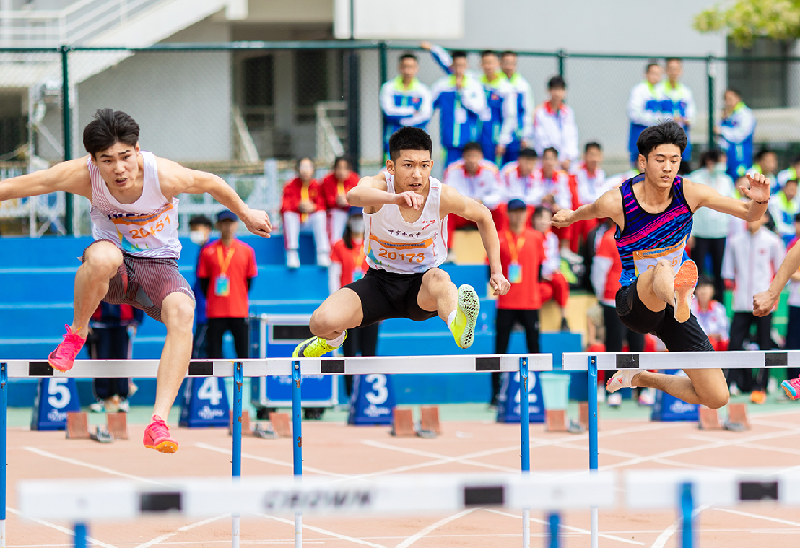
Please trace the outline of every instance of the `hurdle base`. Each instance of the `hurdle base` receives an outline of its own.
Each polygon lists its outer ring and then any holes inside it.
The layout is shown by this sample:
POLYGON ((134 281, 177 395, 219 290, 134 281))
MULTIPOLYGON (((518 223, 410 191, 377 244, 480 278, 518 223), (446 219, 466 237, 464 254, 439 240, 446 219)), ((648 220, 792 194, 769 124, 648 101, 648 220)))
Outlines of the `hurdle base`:
POLYGON ((86 412, 68 412, 66 415, 66 438, 74 440, 88 440, 92 438, 88 428, 88 417, 86 412))
POLYGON ((292 429, 289 414, 285 413, 271 412, 269 415, 269 421, 274 432, 280 437, 285 437, 292 438, 292 429))

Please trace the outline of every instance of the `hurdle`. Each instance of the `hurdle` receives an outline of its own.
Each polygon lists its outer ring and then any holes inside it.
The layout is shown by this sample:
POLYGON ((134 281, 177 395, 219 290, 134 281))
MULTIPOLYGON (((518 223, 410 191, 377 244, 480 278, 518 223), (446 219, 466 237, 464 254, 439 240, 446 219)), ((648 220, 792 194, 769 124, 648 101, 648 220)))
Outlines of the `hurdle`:
MULTIPOLYGON (((293 474, 299 479, 302 475, 302 419, 301 396, 302 375, 473 373, 502 372, 520 374, 520 394, 529 392, 529 371, 552 371, 552 356, 548 354, 525 354, 521 355, 466 355, 348 358, 280 358, 229 360, 191 360, 186 377, 233 377, 232 477, 235 482, 241 477, 241 421, 244 377, 258 377, 275 375, 292 376, 292 420, 293 474)), ((6 414, 7 378, 156 378, 159 360, 78 360, 69 372, 54 371, 47 361, 19 360, 0 361, 0 418, 5 426, 6 414)), ((0 433, 0 448, 3 466, 0 472, 0 490, 2 494, 0 513, 0 548, 5 548, 6 498, 7 485, 6 466, 7 431, 4 427, 0 433)), ((530 473, 529 399, 521 396, 521 473, 530 473)), ((232 513, 232 547, 239 548, 240 530, 239 515, 232 513)), ((302 547, 302 511, 295 514, 295 547, 302 547)), ((530 547, 528 510, 523 509, 523 548, 530 547)))
POLYGON ((591 474, 584 470, 579 472, 559 471, 544 477, 510 474, 471 475, 463 474, 389 475, 375 480, 352 480, 334 483, 330 478, 310 477, 254 477, 244 484, 228 478, 171 480, 165 485, 155 487, 128 480, 29 480, 20 482, 18 489, 19 509, 24 518, 50 520, 70 520, 74 525, 75 547, 86 546, 89 521, 108 520, 132 520, 140 517, 179 516, 201 519, 228 514, 246 516, 309 514, 316 515, 401 516, 426 515, 432 512, 452 512, 477 508, 533 509, 548 512, 548 546, 558 546, 560 511, 594 506, 609 508, 617 504, 617 474, 612 472, 591 474))
MULTIPOLYGON (((735 369, 800 367, 800 351, 727 351, 725 352, 682 352, 678 353, 660 352, 625 353, 563 353, 562 358, 562 369, 569 371, 587 371, 588 377, 589 439, 589 450, 590 470, 598 471, 598 407, 597 390, 598 370, 613 371, 624 369, 657 370, 682 369, 735 369)), ((591 526, 592 539, 591 546, 597 548, 599 539, 598 532, 599 526, 597 509, 593 508, 591 526)))

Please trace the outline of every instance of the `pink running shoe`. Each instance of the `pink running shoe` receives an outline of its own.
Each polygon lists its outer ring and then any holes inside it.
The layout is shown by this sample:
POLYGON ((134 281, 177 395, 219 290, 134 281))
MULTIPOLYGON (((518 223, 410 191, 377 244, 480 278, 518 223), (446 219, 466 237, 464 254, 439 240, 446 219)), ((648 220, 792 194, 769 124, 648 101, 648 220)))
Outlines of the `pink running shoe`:
POLYGON ((81 337, 72 331, 70 325, 65 325, 67 332, 64 336, 64 339, 48 357, 48 363, 55 369, 61 372, 65 372, 71 370, 74 364, 75 359, 81 350, 87 338, 81 337))
POLYGON ((165 422, 157 415, 153 415, 151 423, 146 428, 144 432, 144 438, 143 443, 146 448, 151 448, 163 453, 175 453, 178 449, 178 443, 170 437, 169 429, 165 422))
POLYGON ((795 379, 787 380, 783 381, 781 385, 784 390, 789 398, 793 400, 800 399, 800 378, 793 378, 795 379))

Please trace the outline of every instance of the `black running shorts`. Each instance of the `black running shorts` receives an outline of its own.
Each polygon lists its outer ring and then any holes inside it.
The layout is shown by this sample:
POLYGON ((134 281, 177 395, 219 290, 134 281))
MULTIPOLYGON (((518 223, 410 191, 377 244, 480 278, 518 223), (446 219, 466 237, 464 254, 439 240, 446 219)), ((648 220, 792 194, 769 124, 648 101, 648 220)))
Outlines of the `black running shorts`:
POLYGON ((361 301, 363 317, 361 327, 367 326, 389 318, 408 318, 414 321, 423 321, 437 316, 437 312, 424 310, 418 305, 417 299, 425 273, 405 274, 392 273, 382 270, 370 268, 363 278, 344 286, 356 292, 361 301))

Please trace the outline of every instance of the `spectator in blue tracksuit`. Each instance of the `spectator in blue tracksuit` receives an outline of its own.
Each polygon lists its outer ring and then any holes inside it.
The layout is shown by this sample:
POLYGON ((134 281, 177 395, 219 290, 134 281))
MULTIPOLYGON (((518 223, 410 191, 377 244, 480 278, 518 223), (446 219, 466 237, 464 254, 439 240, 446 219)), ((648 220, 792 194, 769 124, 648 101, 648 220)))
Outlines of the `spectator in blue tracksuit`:
POLYGON ((517 72, 517 54, 512 51, 504 51, 501 55, 501 69, 506 76, 516 95, 517 123, 510 144, 506 147, 502 162, 503 165, 517 160, 520 149, 531 147, 532 143, 526 142, 526 137, 533 134, 533 112, 535 104, 531 86, 528 81, 517 72))
POLYGON ((735 180, 745 175, 752 165, 753 151, 753 141, 756 123, 753 113, 744 103, 738 90, 729 88, 725 91, 724 98, 725 105, 720 123, 715 132, 720 138, 720 147, 727 153, 727 167, 726 171, 731 178, 735 180))
POLYGON ((696 107, 691 90, 680 81, 683 71, 683 61, 679 58, 667 58, 666 63, 666 71, 667 79, 660 83, 657 91, 663 96, 662 111, 665 117, 674 119, 685 131, 687 138, 687 144, 682 156, 682 160, 687 163, 691 160, 692 146, 690 136, 690 128, 696 114, 696 107))
MULTIPOLYGON (((193 342, 192 358, 207 358, 207 342, 206 335, 208 324, 206 313, 206 297, 200 286, 200 279, 196 276, 195 282, 192 288, 195 294, 196 305, 195 316, 195 330, 193 342)), ((195 274, 199 265, 200 255, 203 249, 208 243, 213 229, 213 225, 210 219, 203 215, 196 215, 189 219, 190 237, 191 241, 199 246, 198 257, 196 263, 195 274)))
POLYGON ((404 53, 399 60, 399 75, 394 79, 383 84, 380 91, 380 103, 384 119, 384 150, 388 154, 388 140, 394 132, 403 127, 410 126, 425 130, 432 114, 431 90, 416 78, 419 68, 417 57, 410 53, 404 53))
POLYGON ((517 103, 516 94, 504 73, 500 71, 500 63, 497 53, 486 49, 481 55, 481 63, 483 71, 480 81, 484 89, 488 109, 481 123, 481 136, 480 140, 485 158, 501 166, 506 149, 512 141, 517 125, 517 103))
POLYGON ((467 73, 467 57, 465 51, 453 51, 452 56, 437 46, 427 45, 437 61, 449 74, 436 82, 432 90, 433 109, 439 109, 440 114, 439 119, 441 144, 445 152, 445 168, 462 157, 464 144, 479 140, 479 121, 487 117, 487 107, 483 88, 478 79, 467 73))
POLYGON ((634 167, 638 167, 637 162, 639 154, 637 144, 638 137, 644 129, 655 124, 665 116, 662 111, 664 97, 661 93, 658 85, 662 77, 662 67, 656 63, 649 63, 646 69, 646 80, 638 84, 631 90, 628 107, 628 113, 630 121, 629 143, 628 148, 630 155, 630 160, 634 167))

